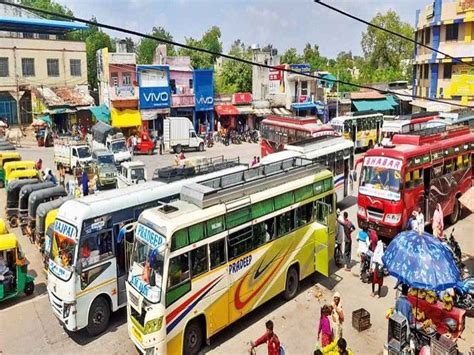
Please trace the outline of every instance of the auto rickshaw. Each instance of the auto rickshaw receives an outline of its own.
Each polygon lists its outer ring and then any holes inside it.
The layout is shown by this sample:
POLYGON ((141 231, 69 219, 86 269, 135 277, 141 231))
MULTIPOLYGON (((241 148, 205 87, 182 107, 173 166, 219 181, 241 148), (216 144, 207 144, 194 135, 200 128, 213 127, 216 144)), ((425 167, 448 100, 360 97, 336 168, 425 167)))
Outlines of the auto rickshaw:
POLYGON ((0 143, 0 151, 16 151, 16 147, 12 144, 9 142, 3 141, 1 142, 0 143))
POLYGON ((19 161, 15 161, 9 162, 4 164, 4 182, 12 179, 9 177, 12 172, 19 170, 26 170, 35 169, 37 164, 33 161, 25 161, 21 160, 19 161))
POLYGON ((0 276, 0 302, 15 297, 24 292, 27 295, 31 295, 34 290, 34 277, 27 274, 28 268, 28 262, 21 249, 16 237, 13 233, 0 235, 0 261, 4 262, 8 269, 4 274, 0 276))
POLYGON ((18 217, 19 197, 19 193, 22 186, 30 184, 36 183, 40 180, 37 178, 32 179, 25 179, 15 180, 11 182, 6 190, 7 192, 7 200, 5 210, 5 215, 9 223, 11 228, 17 228, 19 220, 18 217))
POLYGON ((46 182, 41 182, 33 184, 25 185, 20 189, 19 198, 19 207, 18 214, 20 226, 23 234, 26 234, 25 228, 28 223, 28 201, 29 197, 32 192, 56 186, 53 182, 50 181, 46 182))
POLYGON ((57 199, 42 203, 37 207, 36 212, 35 239, 36 243, 40 246, 41 253, 49 254, 49 247, 48 243, 45 243, 45 233, 49 225, 54 222, 56 217, 57 211, 62 204, 67 201, 73 198, 73 196, 68 196, 64 197, 61 197, 57 199), (55 213, 51 213, 52 211, 56 211, 55 213), (45 247, 48 246, 48 248, 45 247))
POLYGON ((0 151, 0 188, 4 188, 5 173, 4 168, 4 164, 15 161, 19 161, 21 160, 21 156, 19 152, 15 152, 13 151, 9 152, 5 151, 0 151))
POLYGON ((41 179, 37 170, 35 169, 28 169, 26 170, 16 170, 11 172, 6 179, 5 183, 5 187, 9 187, 8 186, 11 182, 15 180, 32 179, 37 178, 38 180, 42 180, 41 179))
MULTIPOLYGON (((55 186, 53 187, 44 189, 32 192, 29 197, 28 202, 28 218, 29 220, 27 225, 25 228, 25 234, 29 237, 32 242, 35 242, 35 237, 36 215, 37 209, 40 204, 46 202, 57 199, 57 198, 67 196, 66 190, 61 186, 55 186)), ((38 242, 37 246, 40 248, 42 247, 38 242)))
POLYGON ((4 234, 9 234, 8 229, 4 220, 5 219, 0 218, 0 236, 4 234))

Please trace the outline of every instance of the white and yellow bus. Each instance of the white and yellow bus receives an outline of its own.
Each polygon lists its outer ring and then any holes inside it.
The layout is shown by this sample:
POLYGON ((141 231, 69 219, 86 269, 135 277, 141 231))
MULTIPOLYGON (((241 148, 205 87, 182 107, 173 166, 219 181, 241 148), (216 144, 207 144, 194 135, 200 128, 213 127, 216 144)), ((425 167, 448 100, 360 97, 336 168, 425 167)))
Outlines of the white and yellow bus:
POLYGON ((332 173, 316 163, 300 158, 292 158, 219 178, 184 186, 179 200, 142 212, 136 225, 134 247, 127 283, 127 318, 129 335, 136 346, 145 354, 196 354, 207 339, 270 299, 283 292, 285 299, 291 299, 297 294, 299 282, 316 271, 328 276, 329 262, 333 255, 335 234, 335 199, 332 173))
POLYGON ((346 139, 352 140, 354 142, 355 148, 373 148, 380 140, 381 131, 384 116, 380 113, 372 113, 368 114, 356 113, 351 113, 353 114, 333 118, 330 122, 331 126, 346 139))

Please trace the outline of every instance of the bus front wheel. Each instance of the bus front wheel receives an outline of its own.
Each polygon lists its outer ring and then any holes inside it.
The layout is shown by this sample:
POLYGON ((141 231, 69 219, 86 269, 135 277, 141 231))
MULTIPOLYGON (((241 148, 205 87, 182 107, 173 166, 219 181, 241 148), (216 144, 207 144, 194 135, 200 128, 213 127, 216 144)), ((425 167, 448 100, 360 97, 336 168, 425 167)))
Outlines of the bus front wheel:
POLYGON ((184 355, 192 355, 196 354, 200 351, 203 344, 203 333, 202 328, 197 320, 194 320, 189 323, 186 328, 184 336, 184 355))
POLYGON ((293 265, 288 271, 285 286, 285 290, 283 295, 286 301, 293 299, 296 295, 298 290, 299 284, 299 278, 297 268, 293 265))
POLYGON ((89 311, 87 330, 90 336, 95 336, 105 331, 108 326, 109 321, 110 317, 110 307, 108 301, 103 297, 97 297, 93 302, 89 311))

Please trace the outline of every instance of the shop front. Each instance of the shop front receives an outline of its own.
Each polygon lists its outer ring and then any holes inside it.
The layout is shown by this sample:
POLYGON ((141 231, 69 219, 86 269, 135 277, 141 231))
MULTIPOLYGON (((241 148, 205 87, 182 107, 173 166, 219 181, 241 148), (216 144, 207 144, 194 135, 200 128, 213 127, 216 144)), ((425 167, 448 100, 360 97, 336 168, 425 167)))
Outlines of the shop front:
POLYGON ((137 75, 139 86, 139 113, 141 117, 142 129, 152 133, 157 137, 162 136, 163 132, 163 120, 170 115, 171 93, 169 82, 169 67, 156 65, 142 65, 137 67, 137 75))
POLYGON ((112 108, 111 113, 111 123, 112 127, 119 128, 126 132, 126 137, 136 132, 142 124, 141 118, 140 111, 131 109, 126 109, 122 110, 114 108, 112 108))

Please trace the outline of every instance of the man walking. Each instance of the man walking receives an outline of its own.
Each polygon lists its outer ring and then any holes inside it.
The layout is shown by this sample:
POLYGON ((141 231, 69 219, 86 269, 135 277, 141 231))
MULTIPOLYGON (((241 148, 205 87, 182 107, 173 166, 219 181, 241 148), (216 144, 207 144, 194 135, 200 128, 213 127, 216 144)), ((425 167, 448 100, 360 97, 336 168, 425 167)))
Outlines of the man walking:
POLYGON ((351 253, 352 239, 351 235, 355 228, 353 224, 348 218, 348 214, 345 210, 344 214, 344 249, 345 269, 346 271, 350 271, 351 257, 351 253))

